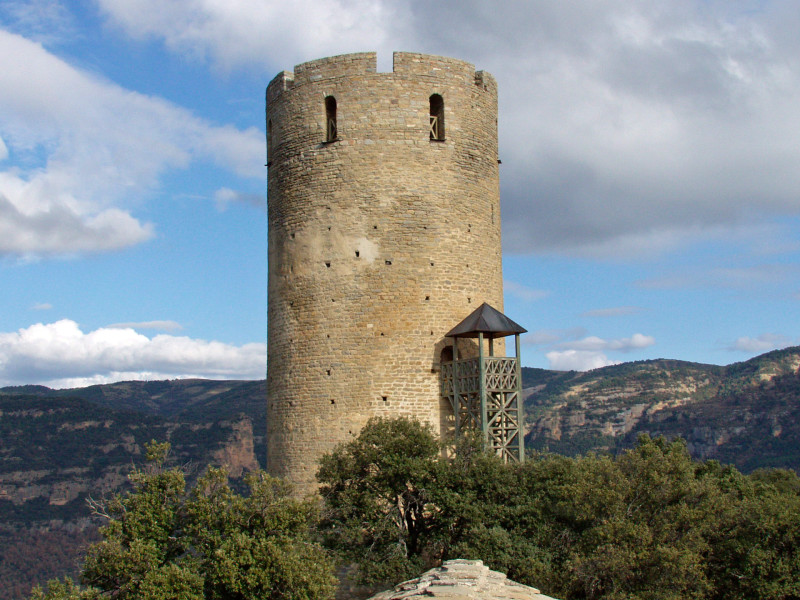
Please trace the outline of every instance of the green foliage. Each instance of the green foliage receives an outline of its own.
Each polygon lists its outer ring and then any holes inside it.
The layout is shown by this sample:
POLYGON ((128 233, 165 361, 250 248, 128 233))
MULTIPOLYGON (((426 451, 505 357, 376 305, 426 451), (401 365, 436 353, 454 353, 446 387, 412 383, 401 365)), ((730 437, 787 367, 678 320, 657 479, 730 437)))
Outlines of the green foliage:
POLYGON ((713 461, 702 463, 690 459, 685 443, 641 436, 634 448, 615 457, 592 454, 575 458, 540 453, 522 465, 509 465, 479 451, 475 440, 467 441, 452 460, 442 457, 430 432, 417 422, 371 420, 359 437, 324 457, 319 474, 325 503, 323 527, 327 544, 337 549, 343 564, 357 564, 362 581, 394 583, 448 558, 478 558, 515 580, 541 588, 550 595, 572 600, 616 600, 747 599, 791 600, 800 597, 800 479, 792 471, 760 471, 749 477, 713 461), (412 527, 403 517, 413 514, 412 527))
POLYGON ((132 491, 105 502, 94 502, 94 511, 109 521, 100 531, 104 539, 90 548, 80 577, 85 589, 78 588, 71 582, 51 582, 46 591, 37 588, 31 598, 46 600, 77 599, 110 596, 119 599, 167 599, 184 600, 207 599, 322 599, 332 597, 335 586, 331 560, 323 549, 312 540, 310 526, 317 518, 315 504, 292 499, 286 484, 261 472, 246 477, 249 494, 242 496, 231 490, 225 470, 210 468, 188 492, 183 472, 163 467, 170 445, 152 442, 147 449, 148 465, 131 473, 132 491))
POLYGON ((423 565, 424 550, 432 544, 437 516, 429 510, 433 492, 431 488, 441 449, 431 430, 418 422, 404 419, 371 419, 356 440, 343 444, 337 451, 322 457, 318 477, 321 483, 320 493, 326 500, 327 507, 321 526, 329 545, 343 555, 361 565, 361 581, 398 581, 418 573, 423 565))
POLYGON ((47 584, 46 588, 35 587, 29 599, 34 600, 93 600, 99 597, 97 590, 87 590, 81 588, 73 582, 71 578, 66 578, 62 581, 52 580, 47 584))

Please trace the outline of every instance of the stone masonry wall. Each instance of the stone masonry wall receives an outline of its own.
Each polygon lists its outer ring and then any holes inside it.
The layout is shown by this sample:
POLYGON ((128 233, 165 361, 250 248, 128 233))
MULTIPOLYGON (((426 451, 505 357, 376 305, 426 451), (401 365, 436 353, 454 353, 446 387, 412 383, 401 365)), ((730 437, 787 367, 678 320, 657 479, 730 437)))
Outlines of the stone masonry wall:
POLYGON ((313 491, 318 458, 337 444, 354 436, 372 415, 409 416, 431 423, 439 433, 446 431, 453 412, 440 398, 437 368, 446 333, 484 301, 503 311, 497 135, 497 90, 494 78, 463 61, 411 53, 395 53, 393 73, 377 73, 375 53, 360 53, 314 60, 277 75, 267 88, 269 242, 268 381, 268 471, 296 483, 300 492, 313 491), (430 95, 439 94, 444 99, 445 140, 429 139, 430 95), (336 97, 338 140, 326 143, 326 96, 336 97))

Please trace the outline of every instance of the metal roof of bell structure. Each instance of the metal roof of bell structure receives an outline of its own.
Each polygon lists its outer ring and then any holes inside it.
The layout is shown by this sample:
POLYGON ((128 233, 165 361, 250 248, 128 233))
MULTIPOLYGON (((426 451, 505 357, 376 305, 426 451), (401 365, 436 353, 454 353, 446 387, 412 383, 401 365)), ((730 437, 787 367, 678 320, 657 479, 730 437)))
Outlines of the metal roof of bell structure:
POLYGON ((484 303, 447 333, 445 337, 459 337, 476 338, 481 334, 488 339, 493 339, 527 332, 528 331, 488 304, 484 303))

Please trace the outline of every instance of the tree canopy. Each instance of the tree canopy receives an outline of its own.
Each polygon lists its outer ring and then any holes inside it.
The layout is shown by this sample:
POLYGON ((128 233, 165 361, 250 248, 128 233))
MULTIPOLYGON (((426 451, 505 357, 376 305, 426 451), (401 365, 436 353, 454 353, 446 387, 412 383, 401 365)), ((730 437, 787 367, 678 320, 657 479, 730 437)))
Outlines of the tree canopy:
POLYGON ((323 458, 318 476, 325 502, 321 530, 344 564, 357 564, 359 581, 391 584, 414 576, 439 561, 454 558, 479 559, 517 581, 538 587, 550 595, 567 599, 651 600, 759 598, 781 600, 800 599, 800 479, 791 471, 766 471, 747 476, 713 461, 692 461, 683 442, 641 437, 636 447, 615 457, 592 455, 574 458, 539 453, 521 465, 504 464, 467 441, 452 458, 445 458, 431 430, 413 420, 371 420, 359 436, 323 458))
POLYGON ((479 440, 465 436, 457 449, 442 447, 428 427, 406 419, 372 419, 358 436, 323 457, 318 475, 322 500, 293 500, 285 483, 258 472, 247 477, 248 493, 241 495, 232 489, 224 471, 211 468, 188 490, 182 471, 163 468, 168 445, 151 444, 148 465, 131 473, 133 491, 93 505, 96 513, 107 518, 102 541, 90 547, 78 585, 66 579, 34 592, 34 600, 161 599, 170 600, 331 599, 335 586, 333 553, 341 568, 354 568, 357 582, 389 587, 449 558, 481 559, 491 568, 563 600, 800 600, 800 478, 790 470, 761 470, 745 476, 731 466, 691 460, 684 442, 641 436, 636 447, 615 456, 589 454, 580 458, 538 453, 522 464, 506 464, 481 450, 479 440))
POLYGON ((189 491, 182 470, 163 468, 169 445, 152 443, 148 448, 148 466, 131 472, 132 491, 92 505, 95 512, 108 521, 100 531, 104 540, 90 547, 81 574, 82 588, 69 580, 49 583, 47 589, 34 589, 33 600, 90 600, 108 596, 121 600, 250 600, 259 599, 306 600, 332 598, 336 583, 332 562, 325 550, 312 539, 310 527, 317 521, 315 502, 292 499, 287 484, 262 472, 250 474, 246 479, 249 494, 240 495, 231 488, 225 470, 210 468, 189 491))

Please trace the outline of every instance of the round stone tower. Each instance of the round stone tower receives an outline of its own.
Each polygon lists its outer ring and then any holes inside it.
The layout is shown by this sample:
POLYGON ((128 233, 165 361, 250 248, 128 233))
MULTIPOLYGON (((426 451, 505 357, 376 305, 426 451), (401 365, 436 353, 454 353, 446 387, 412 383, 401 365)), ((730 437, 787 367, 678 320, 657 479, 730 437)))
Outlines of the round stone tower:
POLYGON ((377 73, 375 53, 360 53, 314 60, 277 75, 267 87, 267 128, 269 239, 268 380, 268 471, 296 483, 300 492, 314 490, 318 458, 339 443, 353 438, 371 416, 410 416, 429 423, 442 434, 449 426, 453 408, 441 398, 438 365, 449 349, 444 335, 484 302, 503 310, 497 134, 497 87, 492 76, 463 61, 412 53, 394 53, 393 72, 377 73))

